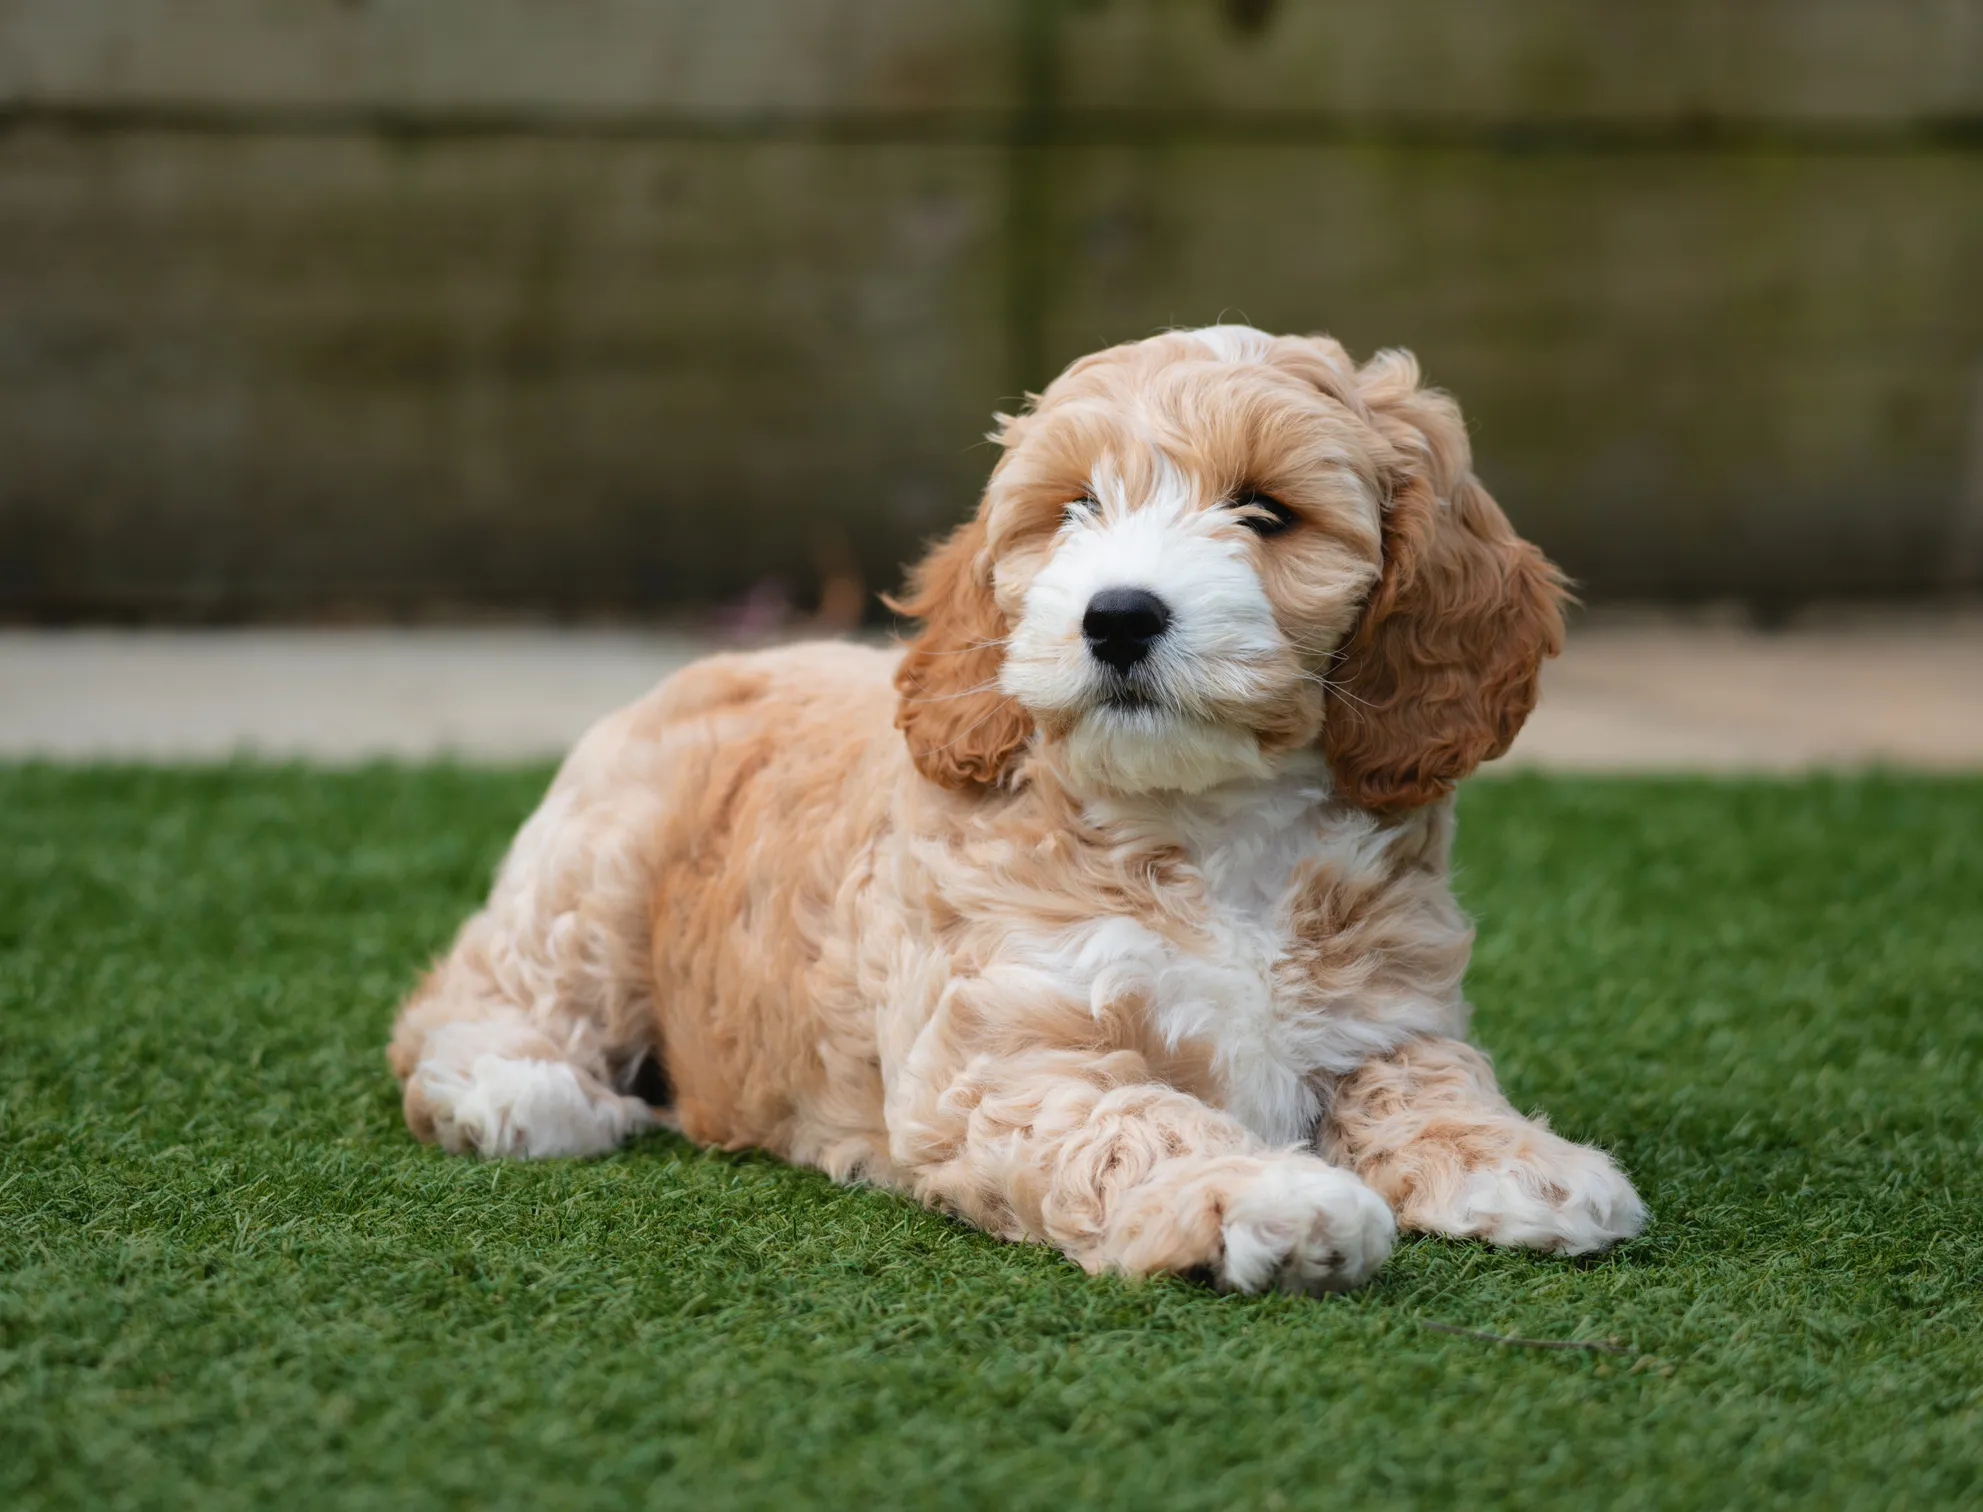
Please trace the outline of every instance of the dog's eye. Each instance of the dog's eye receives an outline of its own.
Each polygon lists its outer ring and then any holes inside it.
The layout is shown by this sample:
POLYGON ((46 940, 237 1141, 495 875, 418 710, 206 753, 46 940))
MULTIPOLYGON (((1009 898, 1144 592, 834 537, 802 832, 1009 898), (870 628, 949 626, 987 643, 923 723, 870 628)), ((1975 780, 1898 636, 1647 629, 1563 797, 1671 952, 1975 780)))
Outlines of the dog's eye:
POLYGON ((1099 502, 1090 495, 1082 495, 1068 502, 1063 509, 1063 520, 1069 522, 1091 518, 1099 511, 1099 502))
POLYGON ((1257 489, 1241 488, 1228 502, 1228 507, 1237 512, 1241 523, 1257 535, 1270 536, 1284 532, 1296 522, 1295 512, 1280 500, 1257 489))

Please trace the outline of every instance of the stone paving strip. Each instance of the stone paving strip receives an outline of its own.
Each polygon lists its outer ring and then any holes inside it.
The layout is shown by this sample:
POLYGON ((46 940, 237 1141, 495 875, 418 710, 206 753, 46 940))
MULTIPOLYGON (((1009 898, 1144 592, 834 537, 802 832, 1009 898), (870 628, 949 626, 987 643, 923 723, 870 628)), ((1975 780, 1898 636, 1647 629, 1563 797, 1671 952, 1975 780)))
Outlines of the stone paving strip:
MULTIPOLYGON (((504 761, 555 757, 598 715, 630 699, 713 644, 690 635, 594 629, 273 629, 196 631, 32 630, 0 630, 0 758, 166 761, 223 759, 237 754, 346 763, 378 758, 504 761)), ((1769 634, 1699 616, 1593 614, 1573 629, 1567 653, 1548 670, 1542 704, 1503 766, 1592 771, 1781 771, 1885 765, 1917 769, 1983 769, 1983 610, 1839 613, 1769 634)))

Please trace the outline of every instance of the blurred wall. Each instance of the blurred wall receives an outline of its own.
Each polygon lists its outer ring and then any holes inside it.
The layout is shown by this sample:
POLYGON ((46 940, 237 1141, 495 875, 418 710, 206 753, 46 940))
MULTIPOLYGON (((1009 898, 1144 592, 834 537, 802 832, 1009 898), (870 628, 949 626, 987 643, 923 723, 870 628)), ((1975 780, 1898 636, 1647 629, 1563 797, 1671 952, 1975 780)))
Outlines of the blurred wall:
POLYGON ((1395 0, 1385 5, 1209 0, 0 0, 0 616, 177 617, 518 611, 655 613, 724 599, 780 575, 799 591, 851 555, 872 588, 969 507, 987 468, 989 414, 1093 346, 1220 317, 1412 348, 1468 409, 1489 485, 1595 596, 1736 594, 1764 602, 1974 584, 1983 561, 1983 0, 1395 0))

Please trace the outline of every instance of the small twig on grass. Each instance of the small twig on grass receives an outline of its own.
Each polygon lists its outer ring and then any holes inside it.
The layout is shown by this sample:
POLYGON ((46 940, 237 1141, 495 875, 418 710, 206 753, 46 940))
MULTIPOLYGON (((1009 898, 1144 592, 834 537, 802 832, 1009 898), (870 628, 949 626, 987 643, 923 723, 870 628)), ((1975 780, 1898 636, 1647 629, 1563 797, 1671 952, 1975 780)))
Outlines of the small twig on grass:
POLYGON ((1500 1335, 1485 1331, 1465 1328, 1445 1323, 1420 1319, 1419 1326, 1433 1331, 1475 1339, 1503 1346, 1545 1349, 1570 1350, 1578 1349, 1620 1354, 1629 1352, 1625 1347, 1609 1340, 1578 1340, 1536 1339, 1500 1335))

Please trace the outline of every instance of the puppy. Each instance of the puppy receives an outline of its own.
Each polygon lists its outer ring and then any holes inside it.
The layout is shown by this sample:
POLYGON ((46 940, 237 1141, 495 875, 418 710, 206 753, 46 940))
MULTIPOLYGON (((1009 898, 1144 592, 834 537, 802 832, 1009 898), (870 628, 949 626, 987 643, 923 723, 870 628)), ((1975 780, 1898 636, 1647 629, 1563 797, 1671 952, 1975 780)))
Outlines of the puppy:
POLYGON ((1003 1237, 1049 1243, 1090 1271, 1199 1273, 1237 1291, 1343 1289, 1370 1277, 1403 1227, 1576 1254, 1637 1234, 1644 1208, 1611 1160, 1514 1111, 1467 1032, 1462 982, 1473 932, 1449 890, 1453 783, 1508 746, 1535 701, 1540 661, 1560 649, 1563 581, 1475 481, 1460 413, 1396 350, 1356 366, 1337 343, 1222 326, 1123 345, 1079 360, 995 434, 1003 449, 977 513, 919 566, 902 609, 923 625, 905 651, 823 643, 701 661, 588 732, 514 842, 488 901, 402 1008, 389 1054, 414 1135, 487 1157, 593 1155, 658 1122, 722 1148, 760 1147, 833 1176, 894 1187, 1003 1237))

